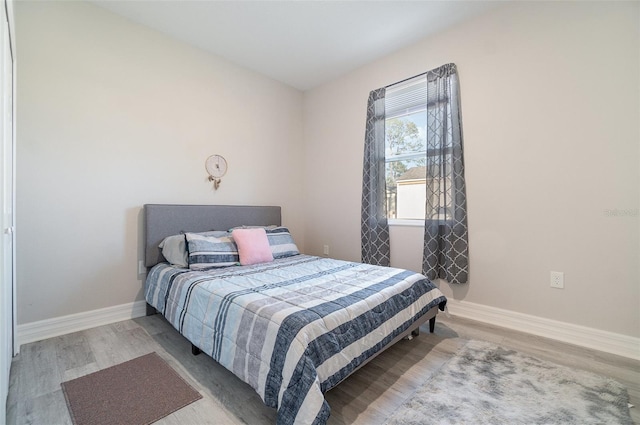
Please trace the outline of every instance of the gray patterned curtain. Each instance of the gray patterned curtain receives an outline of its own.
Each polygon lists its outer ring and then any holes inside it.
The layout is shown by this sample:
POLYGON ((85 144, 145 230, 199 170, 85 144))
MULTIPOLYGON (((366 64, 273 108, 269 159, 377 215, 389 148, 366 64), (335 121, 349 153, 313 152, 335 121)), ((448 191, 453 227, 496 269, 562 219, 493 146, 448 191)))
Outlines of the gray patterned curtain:
POLYGON ((448 64, 427 73, 427 181, 425 231, 423 258, 423 274, 430 279, 441 278, 453 284, 467 283, 469 271, 466 195, 464 174, 463 145, 458 76, 455 64, 448 64))
POLYGON ((375 265, 390 266, 390 248, 386 204, 385 155, 385 87, 371 92, 368 100, 364 155, 361 224, 361 240, 362 262, 375 265))

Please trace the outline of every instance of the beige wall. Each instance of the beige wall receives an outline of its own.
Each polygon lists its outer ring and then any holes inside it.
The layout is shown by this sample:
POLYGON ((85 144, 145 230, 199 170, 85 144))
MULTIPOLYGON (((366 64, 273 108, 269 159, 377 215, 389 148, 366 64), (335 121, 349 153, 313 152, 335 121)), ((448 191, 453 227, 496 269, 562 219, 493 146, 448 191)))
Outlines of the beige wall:
MULTIPOLYGON (((92 5, 79 2, 18 2, 16 9, 18 52, 18 320, 20 324, 141 300, 143 280, 137 273, 137 260, 142 258, 141 206, 146 203, 282 204, 283 216, 304 252, 320 255, 326 243, 332 257, 360 260, 360 201, 365 108, 369 91, 452 61, 458 65, 461 82, 468 188, 472 283, 459 287, 440 286, 448 297, 633 336, 640 336, 640 273, 639 224, 640 172, 640 39, 638 3, 510 3, 304 94, 135 24, 92 5), (205 180, 204 159, 215 152, 224 155, 231 165, 217 193, 205 180), (549 287, 549 270, 565 271, 566 289, 556 290, 549 287), (607 210, 632 212, 625 216, 607 214, 607 210)), ((420 271, 421 236, 420 228, 392 227, 392 264, 420 271)))
POLYGON ((286 86, 139 26, 87 2, 16 2, 18 65, 17 268, 19 324, 142 300, 143 277, 137 275, 137 261, 142 258, 141 206, 146 203, 173 203, 282 205, 284 223, 290 226, 303 248, 301 165, 302 149, 302 93, 286 86), (229 162, 229 171, 217 193, 207 181, 203 161, 213 153, 223 154, 229 162))
MULTIPOLYGON (((329 244, 332 257, 360 260, 360 201, 363 139, 368 92, 452 61, 458 65, 461 85, 470 234, 470 284, 454 287, 441 283, 441 289, 451 298, 636 337, 640 336, 640 219, 638 215, 640 188, 640 4, 636 2, 513 2, 305 93, 304 110, 306 193, 305 233, 307 253, 322 254, 322 245, 329 244), (565 272, 565 290, 549 287, 549 271, 565 272), (626 216, 607 214, 607 210, 625 211, 626 216)), ((420 271, 422 228, 396 227, 391 229, 392 264, 420 271)))

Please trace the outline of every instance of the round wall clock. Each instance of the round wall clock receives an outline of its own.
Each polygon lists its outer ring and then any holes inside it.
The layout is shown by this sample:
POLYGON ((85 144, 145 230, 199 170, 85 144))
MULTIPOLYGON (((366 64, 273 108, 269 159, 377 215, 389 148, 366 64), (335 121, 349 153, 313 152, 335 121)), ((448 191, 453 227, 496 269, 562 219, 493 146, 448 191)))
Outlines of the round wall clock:
POLYGON ((205 162, 205 167, 209 175, 208 180, 214 182, 214 188, 217 189, 221 182, 221 178, 226 174, 228 166, 225 158, 218 154, 209 156, 205 162))

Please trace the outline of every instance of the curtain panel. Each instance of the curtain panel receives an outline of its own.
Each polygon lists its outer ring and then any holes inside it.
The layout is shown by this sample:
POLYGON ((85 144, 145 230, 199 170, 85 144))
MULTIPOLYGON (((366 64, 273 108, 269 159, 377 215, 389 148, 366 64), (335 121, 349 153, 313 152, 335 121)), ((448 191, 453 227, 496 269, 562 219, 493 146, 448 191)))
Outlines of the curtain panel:
POLYGON ((423 258, 423 274, 431 280, 441 278, 453 284, 467 283, 469 274, 466 190, 464 175, 462 123, 461 117, 458 74, 455 64, 446 64, 427 73, 427 160, 426 209, 423 258))
POLYGON ((363 166, 363 181, 361 215, 361 257, 363 263, 386 266, 390 266, 390 251, 389 234, 386 205, 385 154, 385 99, 386 87, 371 92, 368 99, 363 166))

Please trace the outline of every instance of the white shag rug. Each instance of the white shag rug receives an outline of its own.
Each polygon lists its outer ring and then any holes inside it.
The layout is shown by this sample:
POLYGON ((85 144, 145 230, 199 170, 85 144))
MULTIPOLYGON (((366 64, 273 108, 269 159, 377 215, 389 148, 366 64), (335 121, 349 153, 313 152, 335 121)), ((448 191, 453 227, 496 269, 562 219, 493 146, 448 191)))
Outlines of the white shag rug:
POLYGON ((578 425, 597 424, 632 424, 628 404, 629 398, 626 389, 614 380, 587 372, 569 368, 538 359, 488 343, 479 341, 469 341, 462 349, 424 384, 387 420, 386 425, 437 424, 546 424, 578 425))

